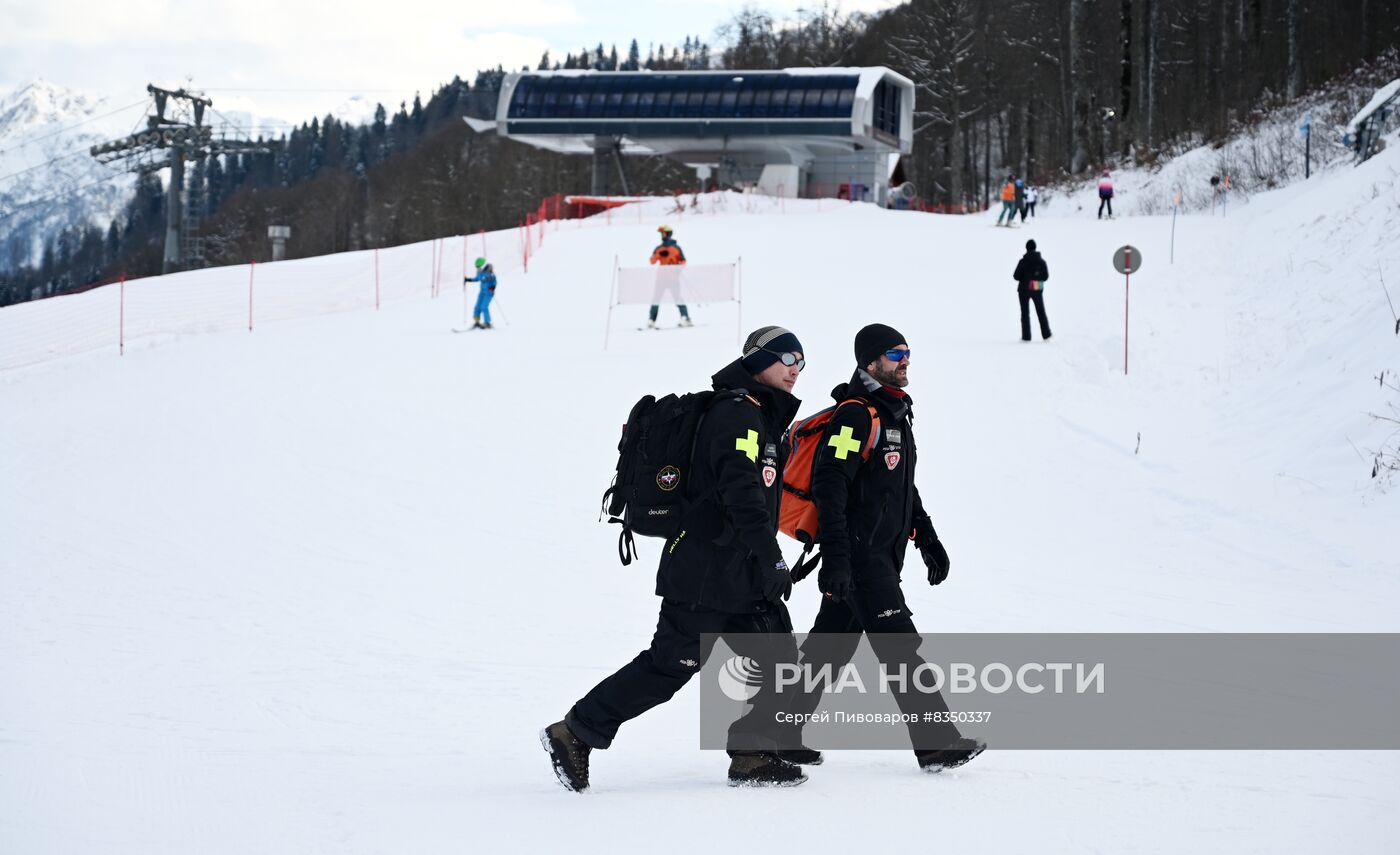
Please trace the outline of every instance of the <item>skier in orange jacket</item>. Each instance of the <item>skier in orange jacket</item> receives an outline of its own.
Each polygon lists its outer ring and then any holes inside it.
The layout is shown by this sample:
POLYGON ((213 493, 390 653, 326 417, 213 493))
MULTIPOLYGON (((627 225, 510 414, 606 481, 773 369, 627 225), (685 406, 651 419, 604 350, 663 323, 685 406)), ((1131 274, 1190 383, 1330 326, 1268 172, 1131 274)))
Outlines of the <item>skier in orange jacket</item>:
MULTIPOLYGON (((671 227, 664 225, 658 228, 662 241, 654 250, 650 259, 651 264, 665 267, 686 265, 687 261, 681 248, 674 239, 671 227)), ((657 328, 660 295, 667 290, 676 291, 679 271, 659 271, 658 276, 658 286, 654 299, 658 301, 650 306, 648 328, 653 329, 657 328)), ((693 325, 686 305, 682 303, 676 303, 681 317, 680 326, 688 327, 693 325)))
POLYGON ((1010 227, 1015 218, 1017 212, 1015 174, 1009 176, 1001 191, 1001 198, 1003 207, 996 224, 1000 226, 1004 217, 1006 221, 1006 225, 1010 227))

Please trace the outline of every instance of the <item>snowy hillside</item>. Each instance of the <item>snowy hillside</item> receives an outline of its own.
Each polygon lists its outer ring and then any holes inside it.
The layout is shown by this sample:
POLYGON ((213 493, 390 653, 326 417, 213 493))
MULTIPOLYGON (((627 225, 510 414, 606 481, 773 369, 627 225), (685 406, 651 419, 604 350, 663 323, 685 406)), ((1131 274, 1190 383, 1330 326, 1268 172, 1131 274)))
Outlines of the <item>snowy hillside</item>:
MULTIPOLYGON (((139 339, 119 358, 113 341, 89 352, 0 373, 0 722, 0 852, 291 852, 711 852, 792 830, 803 852, 847 852, 862 848, 1003 852, 1392 852, 1400 832, 1400 757, 1393 752, 989 752, 956 774, 922 776, 906 752, 835 752, 795 791, 736 791, 724 786, 724 755, 699 751, 695 687, 624 728, 613 749, 593 755, 593 792, 581 798, 557 787, 534 733, 647 643, 656 622, 651 541, 641 566, 618 567, 613 528, 595 521, 620 422, 641 394, 697 388, 737 354, 735 305, 694 306, 696 329, 641 333, 644 307, 618 307, 603 351, 613 257, 643 264, 664 221, 695 263, 743 260, 743 329, 782 323, 801 337, 809 363, 795 391, 811 413, 850 372, 852 334, 868 321, 892 322, 910 339, 923 495, 954 561, 949 581, 936 589, 911 581, 908 600, 924 632, 1400 632, 1400 573, 1393 542, 1400 495, 1371 481, 1366 450, 1385 442, 1378 372, 1400 370, 1400 344, 1375 271, 1400 269, 1399 145, 1366 164, 1254 197, 1247 207, 1177 219, 1173 264, 1170 217, 1133 216, 1105 222, 1057 203, 1022 228, 993 228, 991 215, 944 217, 817 202, 769 204, 723 195, 680 217, 660 201, 553 230, 523 273, 513 232, 487 236, 501 281, 495 331, 453 336, 463 308, 452 283, 477 241, 447 243, 443 297, 427 297, 433 262, 427 244, 382 253, 383 284, 401 299, 246 329, 247 267, 180 276, 228 278, 229 324, 139 339), (1012 270, 1027 238, 1036 238, 1049 264, 1050 342, 1020 343, 1012 270), (1131 283, 1131 370, 1123 375, 1124 284, 1109 259, 1126 242, 1146 259, 1131 283)), ((257 266, 290 292, 371 281, 369 253, 257 266)), ((54 301, 41 323, 32 305, 0 310, 7 337, 116 307, 104 289, 54 301)), ((810 626, 818 595, 807 582, 791 603, 798 628, 810 626)))
MULTIPOLYGON (((41 262, 44 243, 67 228, 93 225, 103 230, 119 215, 132 193, 136 179, 118 166, 107 167, 89 155, 91 145, 119 138, 143 127, 151 103, 142 88, 133 87, 131 100, 118 104, 38 78, 9 93, 0 93, 0 272, 41 262)), ((219 136, 237 139, 275 138, 287 134, 294 125, 286 119, 268 118, 248 96, 222 95, 215 99, 216 110, 207 119, 219 136)), ((375 104, 363 95, 345 98, 328 113, 343 121, 366 124, 372 120, 375 104)))
POLYGON ((130 195, 135 179, 97 163, 87 152, 92 145, 130 132, 142 116, 146 100, 134 96, 129 104, 115 104, 37 79, 0 98, 0 218, 0 271, 39 263, 45 241, 69 226, 95 225, 105 229, 130 195))

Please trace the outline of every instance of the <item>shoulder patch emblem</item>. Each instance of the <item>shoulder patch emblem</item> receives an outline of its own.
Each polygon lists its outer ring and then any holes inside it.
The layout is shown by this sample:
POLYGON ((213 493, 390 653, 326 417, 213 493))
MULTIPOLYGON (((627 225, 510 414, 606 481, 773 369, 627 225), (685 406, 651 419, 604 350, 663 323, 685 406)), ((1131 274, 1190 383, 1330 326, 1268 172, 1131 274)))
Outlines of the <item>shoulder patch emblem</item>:
POLYGON ((898 452, 890 452, 885 455, 885 461, 889 470, 893 471, 899 464, 902 455, 898 452))
POLYGON ((893 443, 902 443, 902 434, 901 430, 893 429, 886 429, 884 433, 888 440, 893 443))
POLYGON ((658 472, 656 479, 657 484, 660 489, 668 492, 676 489, 680 481, 681 473, 679 469, 671 465, 667 465, 658 472))
POLYGON ((762 476, 765 487, 772 487, 776 480, 777 474, 775 467, 770 465, 763 467, 762 476))

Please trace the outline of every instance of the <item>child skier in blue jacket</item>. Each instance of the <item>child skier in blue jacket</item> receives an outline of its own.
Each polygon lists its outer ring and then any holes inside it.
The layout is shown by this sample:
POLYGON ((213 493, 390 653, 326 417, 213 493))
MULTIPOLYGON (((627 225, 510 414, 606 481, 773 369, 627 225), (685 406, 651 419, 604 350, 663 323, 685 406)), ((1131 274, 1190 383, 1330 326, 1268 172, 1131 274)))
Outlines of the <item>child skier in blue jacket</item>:
POLYGON ((497 281, 492 265, 487 263, 484 258, 477 258, 475 262, 477 273, 474 277, 464 277, 464 284, 468 282, 480 282, 479 294, 473 312, 473 328, 488 329, 492 327, 489 305, 494 295, 497 285, 497 281))

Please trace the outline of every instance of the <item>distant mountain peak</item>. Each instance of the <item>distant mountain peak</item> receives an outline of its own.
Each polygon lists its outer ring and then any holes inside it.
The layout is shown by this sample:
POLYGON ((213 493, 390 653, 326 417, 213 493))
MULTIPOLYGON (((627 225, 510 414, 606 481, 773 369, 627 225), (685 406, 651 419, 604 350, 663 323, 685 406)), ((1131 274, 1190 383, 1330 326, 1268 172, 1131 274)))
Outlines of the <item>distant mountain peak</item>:
POLYGON ((11 93, 0 95, 0 139, 42 126, 89 118, 105 103, 105 99, 88 95, 53 83, 41 77, 35 77, 11 93))

